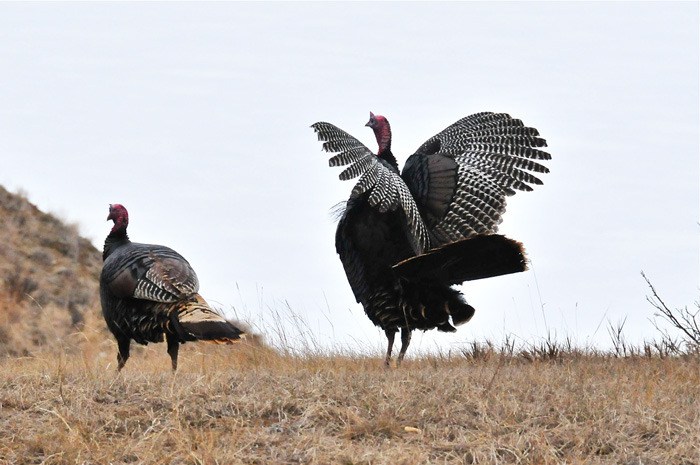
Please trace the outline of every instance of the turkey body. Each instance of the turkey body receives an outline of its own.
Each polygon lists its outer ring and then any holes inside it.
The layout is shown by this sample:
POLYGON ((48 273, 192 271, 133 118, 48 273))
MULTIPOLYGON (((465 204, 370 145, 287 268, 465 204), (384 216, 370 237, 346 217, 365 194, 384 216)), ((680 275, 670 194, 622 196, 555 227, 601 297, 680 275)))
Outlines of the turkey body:
POLYGON ((394 271, 394 265, 416 256, 409 239, 403 232, 406 228, 406 217, 402 210, 380 212, 368 203, 368 194, 349 199, 336 231, 336 249, 356 298, 371 321, 385 332, 388 342, 385 364, 389 365, 396 332, 400 330, 402 343, 399 362, 403 357, 410 342, 411 330, 428 330, 436 328, 442 332, 456 332, 454 325, 466 323, 474 314, 474 309, 466 303, 459 292, 443 282, 431 278, 415 280, 404 279, 394 271))
MULTIPOLYGON (((365 196, 350 199, 336 231, 336 250, 340 257, 358 301, 362 303, 370 320, 385 330, 395 330, 404 327, 424 330, 437 328, 447 331, 454 331, 447 321, 451 312, 446 312, 445 305, 458 303, 453 298, 460 294, 451 289, 449 285, 429 279, 414 281, 402 278, 394 269, 395 265, 416 255, 407 236, 401 232, 405 230, 406 218, 402 211, 396 210, 382 213, 371 207, 365 196)), ((460 317, 458 324, 467 321, 460 317)), ((455 308, 456 313, 461 309, 455 308)))
POLYGON ((401 173, 391 149, 391 129, 386 118, 370 113, 369 127, 374 130, 379 148, 376 155, 352 136, 331 124, 322 122, 312 125, 327 152, 338 153, 329 160, 330 166, 351 165, 340 174, 341 181, 359 176, 336 229, 335 246, 356 299, 372 322, 384 330, 388 340, 385 364, 389 365, 396 332, 401 331, 400 364, 410 343, 411 331, 436 329, 450 333, 474 316, 475 310, 452 285, 468 281, 524 271, 527 263, 521 243, 495 233, 505 208, 505 197, 519 190, 531 190, 530 184, 542 184, 530 171, 545 173, 549 170, 534 160, 549 160, 549 154, 534 147, 547 146, 536 130, 505 114, 479 113, 462 119, 426 141, 407 161, 401 173))
POLYGON ((370 206, 365 195, 349 200, 345 212, 339 222, 336 233, 336 250, 340 257, 349 279, 353 280, 353 287, 357 301, 361 302, 370 321, 384 329, 401 327, 402 293, 396 279, 393 275, 392 266, 401 261, 413 256, 413 251, 407 238, 397 234, 405 223, 402 213, 398 211, 380 212, 370 206))
POLYGON ((140 344, 162 342, 166 329, 177 336, 179 342, 185 342, 194 338, 182 333, 178 334, 173 326, 177 320, 170 322, 179 305, 198 300, 196 276, 186 260, 172 249, 162 246, 127 242, 119 247, 106 258, 101 275, 101 299, 103 314, 110 330, 118 340, 126 338, 131 339, 140 344), (163 283, 151 283, 152 300, 133 297, 136 292, 137 283, 148 282, 147 272, 154 266, 168 267, 167 273, 178 273, 185 278, 190 277, 189 287, 178 286, 165 291, 163 283))
POLYGON ((120 371, 129 357, 129 350, 131 339, 140 344, 156 343, 166 340, 173 370, 177 368, 179 344, 190 341, 201 340, 228 343, 238 340, 243 332, 213 310, 198 293, 199 285, 197 275, 185 258, 170 248, 159 245, 132 243, 125 234, 129 216, 121 205, 112 205, 109 219, 115 219, 115 226, 106 240, 103 255, 104 263, 100 278, 100 293, 102 310, 107 326, 117 341, 119 351, 117 359, 120 371))

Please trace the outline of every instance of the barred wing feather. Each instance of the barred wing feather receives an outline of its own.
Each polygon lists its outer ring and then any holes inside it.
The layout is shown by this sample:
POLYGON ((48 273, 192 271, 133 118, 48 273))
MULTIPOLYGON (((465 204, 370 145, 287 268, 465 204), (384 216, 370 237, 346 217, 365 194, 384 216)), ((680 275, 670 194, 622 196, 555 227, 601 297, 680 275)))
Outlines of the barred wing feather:
POLYGON ((195 272, 186 260, 176 252, 168 247, 135 243, 131 243, 108 258, 103 269, 103 273, 109 289, 116 296, 122 298, 133 298, 158 302, 169 303, 176 302, 197 293, 200 286, 195 272))
POLYGON ((410 190, 402 178, 391 166, 381 159, 354 137, 333 125, 325 122, 318 122, 311 126, 318 135, 319 141, 323 141, 323 150, 327 152, 336 153, 329 161, 330 166, 351 165, 339 174, 340 180, 347 180, 360 177, 352 192, 352 196, 357 196, 369 192, 368 203, 382 212, 393 211, 400 207, 405 214, 409 230, 408 237, 416 254, 422 253, 429 248, 429 241, 428 232, 410 190))
POLYGON ((543 184, 534 173, 548 173, 549 169, 538 161, 551 159, 550 154, 539 148, 547 145, 545 140, 539 136, 537 129, 525 126, 521 120, 511 118, 508 114, 483 112, 475 114, 461 119, 429 139, 407 160, 402 176, 413 195, 430 231, 433 246, 451 242, 478 234, 491 234, 496 233, 506 206, 506 196, 514 195, 518 191, 531 191, 533 185, 543 184))

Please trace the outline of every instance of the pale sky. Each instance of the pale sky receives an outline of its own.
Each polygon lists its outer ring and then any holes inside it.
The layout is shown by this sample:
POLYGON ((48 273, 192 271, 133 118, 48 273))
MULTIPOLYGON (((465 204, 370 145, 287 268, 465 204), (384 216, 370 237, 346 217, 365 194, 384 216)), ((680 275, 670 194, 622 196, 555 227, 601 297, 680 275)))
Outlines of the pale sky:
POLYGON ((341 127, 375 150, 373 134, 365 125, 370 111, 387 116, 394 132, 393 150, 401 164, 425 140, 459 118, 480 111, 506 112, 539 129, 553 155, 543 186, 509 199, 501 232, 524 243, 533 269, 525 273, 469 283, 461 288, 478 313, 455 334, 416 332, 408 355, 437 348, 447 351, 482 339, 532 341, 551 333, 585 344, 610 347, 606 326, 626 318, 625 334, 632 343, 659 336, 649 320, 653 312, 640 271, 644 270, 670 306, 692 305, 699 295, 699 3, 482 3, 71 3, 0 3, 0 183, 12 191, 22 189, 36 205, 74 223, 100 250, 111 225, 105 221, 110 203, 123 203, 130 212, 129 234, 133 241, 168 245, 183 254, 198 272, 203 297, 230 313, 234 309, 261 332, 276 335, 275 312, 281 314, 293 345, 301 326, 321 346, 382 353, 385 340, 356 304, 334 248, 335 224, 328 210, 347 196, 355 183, 338 180, 309 125, 322 119, 341 127), (291 313, 301 316, 304 325, 289 321, 291 313))

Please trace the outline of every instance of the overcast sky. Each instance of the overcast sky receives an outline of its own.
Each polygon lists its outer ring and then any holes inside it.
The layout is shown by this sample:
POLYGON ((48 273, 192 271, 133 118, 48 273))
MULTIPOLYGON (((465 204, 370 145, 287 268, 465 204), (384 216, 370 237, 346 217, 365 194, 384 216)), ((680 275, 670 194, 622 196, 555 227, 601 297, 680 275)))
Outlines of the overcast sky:
POLYGON ((482 3, 195 3, 0 3, 0 183, 12 191, 22 189, 35 204, 72 222, 100 249, 110 226, 105 220, 110 203, 123 203, 129 210, 131 240, 168 245, 183 254, 198 271, 203 297, 228 311, 234 308, 263 332, 274 333, 274 311, 301 316, 320 345, 382 352, 385 340, 356 304, 333 245, 335 225, 328 210, 348 196, 354 182, 340 182, 309 125, 321 119, 336 124, 376 150, 373 134, 365 125, 370 111, 387 116, 392 125, 394 151, 401 164, 423 141, 461 117, 480 111, 507 112, 539 130, 549 143, 551 171, 535 191, 510 197, 501 232, 526 244, 532 271, 473 283, 461 287, 477 314, 455 334, 416 333, 409 356, 420 350, 455 349, 472 340, 500 340, 507 334, 522 342, 545 336, 548 330, 583 344, 611 345, 605 325, 626 319, 625 334, 633 342, 657 336, 640 271, 644 270, 670 306, 692 305, 698 298, 699 86, 698 3, 482 3))

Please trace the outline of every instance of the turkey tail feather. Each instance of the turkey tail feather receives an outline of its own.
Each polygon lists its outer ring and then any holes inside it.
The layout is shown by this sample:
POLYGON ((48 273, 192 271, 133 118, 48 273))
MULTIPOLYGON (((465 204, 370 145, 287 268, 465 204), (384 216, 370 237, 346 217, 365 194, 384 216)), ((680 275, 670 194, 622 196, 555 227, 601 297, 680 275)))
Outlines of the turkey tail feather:
POLYGON ((504 235, 480 235, 447 244, 406 260, 394 265, 393 269, 397 276, 413 281, 418 280, 427 280, 447 284, 459 284, 463 282, 525 271, 527 267, 524 249, 521 243, 503 236, 504 235))
POLYGON ((172 323, 177 334, 184 340, 201 340, 228 344, 240 339, 244 332, 213 310, 201 296, 196 295, 196 300, 191 300, 178 307, 176 312, 173 312, 172 323))

